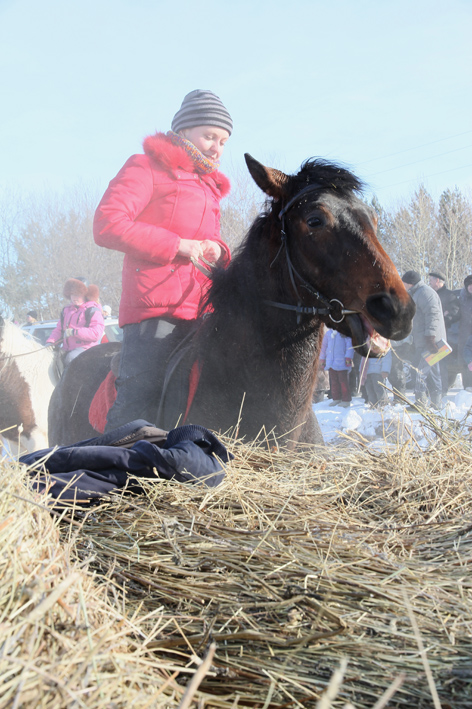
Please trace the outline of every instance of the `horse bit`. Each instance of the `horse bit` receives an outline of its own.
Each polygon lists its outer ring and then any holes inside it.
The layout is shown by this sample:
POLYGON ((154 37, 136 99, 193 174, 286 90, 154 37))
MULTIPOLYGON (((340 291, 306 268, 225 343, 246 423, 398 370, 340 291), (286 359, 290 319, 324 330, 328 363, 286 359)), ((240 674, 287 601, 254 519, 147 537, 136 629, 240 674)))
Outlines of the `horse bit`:
POLYGON ((313 184, 299 191, 282 209, 277 216, 281 221, 281 245, 274 259, 271 264, 271 268, 279 256, 284 249, 289 273, 290 279, 298 300, 298 305, 291 305, 269 300, 263 300, 265 304, 281 309, 293 311, 297 314, 297 324, 300 323, 302 315, 328 315, 331 321, 336 324, 342 322, 346 315, 357 313, 359 311, 346 309, 341 301, 336 298, 329 300, 321 294, 310 284, 306 280, 295 268, 291 260, 288 248, 287 235, 285 229, 285 215, 289 210, 304 194, 322 188, 322 184, 313 184), (306 290, 325 306, 322 308, 303 306, 301 304, 301 298, 295 280, 294 275, 298 278, 301 283, 301 287, 306 290), (335 318, 340 315, 339 319, 335 318))

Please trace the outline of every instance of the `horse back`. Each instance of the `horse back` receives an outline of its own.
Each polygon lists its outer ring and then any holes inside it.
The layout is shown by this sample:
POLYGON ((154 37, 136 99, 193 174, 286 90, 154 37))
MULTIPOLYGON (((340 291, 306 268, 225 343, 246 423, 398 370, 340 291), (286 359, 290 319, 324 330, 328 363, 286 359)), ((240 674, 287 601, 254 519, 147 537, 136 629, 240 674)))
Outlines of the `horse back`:
POLYGON ((97 435, 97 431, 89 424, 88 414, 92 400, 98 388, 111 369, 112 358, 121 348, 121 343, 115 342, 109 342, 87 349, 70 363, 53 392, 49 405, 48 420, 49 446, 68 445, 97 435))

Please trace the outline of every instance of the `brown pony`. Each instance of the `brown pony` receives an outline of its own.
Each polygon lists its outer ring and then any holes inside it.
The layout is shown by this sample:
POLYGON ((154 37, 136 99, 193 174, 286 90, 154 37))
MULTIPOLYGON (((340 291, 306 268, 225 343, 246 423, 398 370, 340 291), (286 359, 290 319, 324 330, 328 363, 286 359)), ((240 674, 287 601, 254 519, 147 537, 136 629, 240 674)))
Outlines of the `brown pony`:
MULTIPOLYGON (((321 442, 321 435, 311 405, 324 323, 350 337, 361 354, 367 354, 369 338, 374 331, 389 339, 403 339, 410 331, 415 308, 393 264, 377 240, 375 213, 355 195, 362 189, 361 181, 345 168, 317 159, 306 161, 296 175, 289 176, 275 169, 265 167, 246 154, 248 168, 255 182, 269 197, 265 212, 257 218, 228 268, 214 272, 207 302, 211 312, 202 319, 192 343, 189 362, 198 362, 200 374, 197 389, 185 420, 222 432, 238 426, 238 434, 252 440, 265 431, 283 437, 290 446, 297 441, 321 442)), ((85 393, 84 382, 90 377, 93 357, 102 359, 99 346, 78 357, 71 365, 50 401, 50 444, 66 444, 95 434, 86 421, 92 393, 85 393)), ((167 417, 168 406, 161 406, 156 424, 167 429, 177 424, 177 413, 183 413, 187 404, 180 400, 167 417)), ((173 398, 171 385, 167 390, 166 402, 173 398)))

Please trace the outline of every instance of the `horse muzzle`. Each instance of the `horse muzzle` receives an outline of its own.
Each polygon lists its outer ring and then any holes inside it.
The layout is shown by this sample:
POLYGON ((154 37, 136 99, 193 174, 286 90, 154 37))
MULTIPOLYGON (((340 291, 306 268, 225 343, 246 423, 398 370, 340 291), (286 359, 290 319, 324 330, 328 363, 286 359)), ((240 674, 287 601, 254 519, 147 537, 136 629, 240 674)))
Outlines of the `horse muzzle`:
POLYGON ((406 294, 406 298, 401 299, 399 296, 385 293, 368 297, 366 303, 366 309, 369 321, 374 329, 381 335, 387 339, 400 340, 408 336, 411 332, 413 319, 416 311, 416 306, 410 296, 406 294))
POLYGON ((416 307, 409 295, 406 303, 402 303, 398 297, 386 293, 368 297, 366 304, 367 316, 361 313, 346 315, 346 322, 351 332, 351 338, 356 349, 362 356, 374 356, 370 350, 370 342, 376 333, 387 339, 400 340, 408 336, 412 328, 412 323, 416 307))

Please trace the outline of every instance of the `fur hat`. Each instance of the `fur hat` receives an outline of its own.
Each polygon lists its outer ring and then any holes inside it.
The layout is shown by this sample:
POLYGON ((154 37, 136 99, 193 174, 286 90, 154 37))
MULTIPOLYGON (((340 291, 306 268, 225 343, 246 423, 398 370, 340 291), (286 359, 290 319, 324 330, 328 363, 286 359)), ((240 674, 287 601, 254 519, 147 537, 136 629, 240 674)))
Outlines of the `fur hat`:
POLYGON ((446 282, 446 276, 440 271, 432 271, 429 273, 429 277, 437 278, 443 281, 444 282, 446 282))
POLYGON ((183 100, 181 107, 172 120, 171 129, 176 133, 183 129, 206 125, 213 126, 225 129, 231 135, 233 128, 233 123, 230 115, 219 97, 209 90, 194 90, 186 95, 183 100))
POLYGON ((70 278, 65 283, 63 291, 64 296, 68 299, 74 296, 82 297, 86 301, 98 301, 99 295, 99 288, 95 284, 91 284, 88 286, 82 281, 75 278, 70 278))
POLYGON ((470 274, 466 276, 464 280, 464 287, 467 289, 469 285, 472 285, 472 275, 470 274))
POLYGON ((419 273, 413 270, 412 270, 405 272, 405 273, 402 278, 402 282, 412 285, 416 285, 421 279, 421 277, 419 273))

